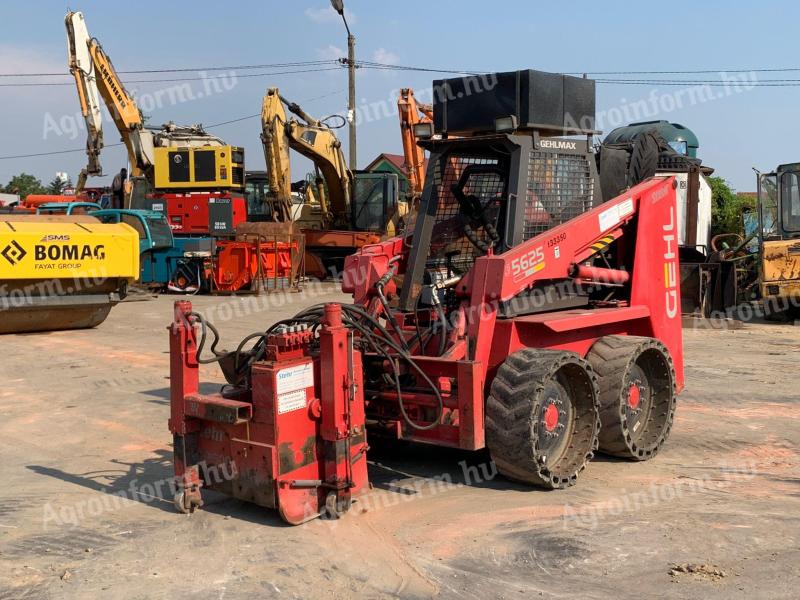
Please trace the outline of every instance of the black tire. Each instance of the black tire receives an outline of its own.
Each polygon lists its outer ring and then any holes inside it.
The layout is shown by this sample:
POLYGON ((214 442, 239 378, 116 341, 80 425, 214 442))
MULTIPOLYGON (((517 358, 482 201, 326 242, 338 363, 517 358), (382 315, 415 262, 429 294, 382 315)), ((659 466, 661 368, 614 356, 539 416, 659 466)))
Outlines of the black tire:
POLYGON ((197 267, 190 262, 180 261, 171 277, 167 287, 173 291, 186 293, 190 291, 199 290, 201 283, 198 279, 197 267))
POLYGON ((599 435, 599 448, 601 452, 614 456, 638 460, 648 460, 658 453, 667 439, 672 427, 676 405, 676 390, 674 366, 668 351, 662 343, 652 338, 632 336, 606 336, 598 340, 592 347, 586 358, 598 376, 601 429, 599 435))
POLYGON ((500 367, 492 383, 486 406, 486 444, 499 472, 510 479, 551 489, 564 488, 572 485, 596 450, 599 427, 599 410, 596 378, 589 364, 575 353, 528 348, 510 355, 500 367))
POLYGON ((659 135, 654 131, 646 131, 636 136, 633 141, 633 145, 628 170, 627 185, 632 187, 655 175, 658 167, 662 141, 659 135))

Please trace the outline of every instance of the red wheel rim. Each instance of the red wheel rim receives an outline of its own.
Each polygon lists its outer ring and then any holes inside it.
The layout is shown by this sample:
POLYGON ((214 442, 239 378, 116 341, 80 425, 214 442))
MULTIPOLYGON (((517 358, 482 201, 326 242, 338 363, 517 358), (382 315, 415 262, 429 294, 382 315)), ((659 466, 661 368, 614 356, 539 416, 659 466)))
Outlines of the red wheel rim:
POLYGON ((628 400, 628 404, 630 408, 634 410, 638 408, 640 404, 641 398, 641 393, 639 388, 636 384, 632 384, 629 389, 628 400))
POLYGON ((544 422, 546 431, 551 432, 555 429, 558 424, 559 416, 559 412, 557 407, 554 403, 550 403, 547 407, 545 411, 544 418, 544 422))

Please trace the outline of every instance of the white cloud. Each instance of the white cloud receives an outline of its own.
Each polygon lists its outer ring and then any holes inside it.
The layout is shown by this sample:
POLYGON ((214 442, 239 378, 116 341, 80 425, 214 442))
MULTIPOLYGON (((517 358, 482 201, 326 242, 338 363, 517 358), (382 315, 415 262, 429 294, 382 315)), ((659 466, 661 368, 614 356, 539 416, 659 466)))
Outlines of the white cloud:
POLYGON ((342 49, 334 45, 330 45, 325 48, 317 49, 316 52, 317 55, 320 60, 337 60, 340 58, 346 57, 346 52, 342 49))
POLYGON ((5 44, 0 44, 0 61, 3 65, 3 72, 10 73, 53 72, 69 73, 66 57, 62 62, 57 62, 33 49, 5 44))
MULTIPOLYGON (((307 8, 304 12, 307 18, 316 23, 326 23, 339 20, 341 16, 330 6, 325 7, 315 8, 307 8)), ((354 25, 357 21, 357 16, 345 8, 345 15, 349 25, 354 25)))
MULTIPOLYGON (((78 99, 71 78, 65 77, 24 77, 22 78, 3 78, 3 84, 22 83, 43 83, 48 82, 68 84, 64 86, 46 87, 8 87, 3 89, 3 101, 7 101, 13 98, 25 98, 25 104, 17 106, 15 114, 19 115, 33 105, 53 105, 54 100, 62 101, 66 96, 74 101, 74 108, 79 109, 78 99)), ((1 70, 6 73, 62 73, 69 76, 69 71, 66 57, 61 61, 32 48, 0 43, 0 60, 1 70)))
POLYGON ((400 60, 398 55, 381 47, 374 51, 373 56, 373 61, 385 64, 395 65, 399 64, 400 60))

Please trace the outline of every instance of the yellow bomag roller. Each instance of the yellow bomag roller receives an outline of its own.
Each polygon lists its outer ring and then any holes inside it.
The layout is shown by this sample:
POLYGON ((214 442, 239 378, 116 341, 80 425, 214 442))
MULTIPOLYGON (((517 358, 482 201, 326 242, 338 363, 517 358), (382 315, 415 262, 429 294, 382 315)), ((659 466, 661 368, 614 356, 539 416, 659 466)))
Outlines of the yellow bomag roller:
POLYGON ((139 276, 139 238, 135 230, 124 224, 103 224, 91 216, 0 215, 0 334, 86 328, 95 327, 104 321, 113 306, 126 296, 128 284, 139 276))

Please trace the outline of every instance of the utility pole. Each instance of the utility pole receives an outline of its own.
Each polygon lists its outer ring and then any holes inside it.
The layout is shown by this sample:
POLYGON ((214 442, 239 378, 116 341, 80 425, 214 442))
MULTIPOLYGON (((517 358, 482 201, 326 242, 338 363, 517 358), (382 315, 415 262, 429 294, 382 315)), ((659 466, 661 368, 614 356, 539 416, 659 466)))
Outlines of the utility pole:
MULTIPOLYGON (((342 17, 348 36, 348 56, 346 60, 348 67, 348 113, 347 118, 349 125, 349 167, 352 172, 357 169, 357 152, 355 112, 356 104, 355 72, 356 68, 355 55, 355 37, 351 32, 345 17, 343 0, 331 0, 331 4, 335 11, 342 17)), ((340 61, 345 63, 345 58, 340 61)))

